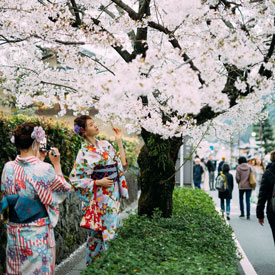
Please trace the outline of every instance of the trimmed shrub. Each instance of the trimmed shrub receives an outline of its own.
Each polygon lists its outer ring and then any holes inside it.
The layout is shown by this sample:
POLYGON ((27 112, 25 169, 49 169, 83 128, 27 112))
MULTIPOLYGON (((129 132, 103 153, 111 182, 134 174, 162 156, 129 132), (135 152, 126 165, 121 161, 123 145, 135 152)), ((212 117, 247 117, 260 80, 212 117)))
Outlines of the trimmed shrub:
MULTIPOLYGON (((15 129, 17 125, 27 121, 33 122, 43 127, 47 135, 49 144, 58 148, 60 152, 61 156, 62 171, 67 177, 72 170, 72 166, 82 142, 81 137, 74 133, 74 131, 65 123, 42 117, 33 116, 33 117, 23 115, 5 116, 4 114, 0 114, 0 145, 2 150, 0 152, 0 172, 5 164, 9 159, 14 159, 18 153, 15 146, 10 142, 11 132, 15 129)), ((123 140, 123 144, 128 158, 129 166, 136 168, 137 166, 138 147, 138 143, 134 141, 123 140)), ((108 140, 106 137, 102 135, 97 138, 108 140)), ((116 142, 113 146, 118 149, 116 142)), ((112 144, 114 142, 109 140, 112 144)))
POLYGON ((106 252, 102 253, 101 258, 97 258, 93 264, 82 273, 85 274, 198 274, 237 274, 237 263, 239 258, 235 244, 232 238, 232 230, 218 214, 215 209, 212 199, 203 191, 183 188, 177 188, 174 192, 174 209, 172 217, 167 219, 161 217, 160 213, 156 212, 152 219, 135 215, 131 215, 128 219, 123 221, 124 225, 120 230, 117 238, 109 243, 110 247, 106 252))

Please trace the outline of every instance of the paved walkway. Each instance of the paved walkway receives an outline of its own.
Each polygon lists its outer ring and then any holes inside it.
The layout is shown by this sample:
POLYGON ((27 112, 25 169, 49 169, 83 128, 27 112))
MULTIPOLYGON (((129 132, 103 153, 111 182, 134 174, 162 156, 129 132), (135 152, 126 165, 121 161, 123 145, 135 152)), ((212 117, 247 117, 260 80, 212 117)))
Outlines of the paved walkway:
MULTIPOLYGON (((229 222, 233 229, 236 237, 243 250, 246 255, 249 262, 245 262, 244 264, 247 265, 251 263, 256 273, 252 273, 252 271, 245 273, 248 275, 256 274, 261 275, 275 275, 275 251, 272 234, 270 227, 266 218, 264 226, 259 225, 258 221, 256 217, 256 203, 251 203, 251 221, 244 218, 239 218, 240 213, 239 206, 239 195, 238 186, 236 182, 234 182, 234 187, 232 199, 231 204, 231 218, 229 222)), ((208 194, 212 197, 216 205, 217 210, 221 209, 220 208, 220 202, 217 191, 209 191, 208 184, 205 184, 204 188, 208 194)), ((246 274, 241 271, 240 269, 240 274, 246 274)), ((234 171, 231 173, 235 175, 234 171)), ((244 266, 245 269, 247 266, 244 266)))
MULTIPOLYGON (((56 269, 56 275, 79 275, 81 271, 82 270, 86 268, 86 243, 85 243, 68 258, 59 264, 56 269)), ((138 205, 138 200, 130 205, 120 214, 119 219, 120 217, 120 221, 122 224, 123 219, 127 218, 129 214, 130 213, 134 212, 138 205)))

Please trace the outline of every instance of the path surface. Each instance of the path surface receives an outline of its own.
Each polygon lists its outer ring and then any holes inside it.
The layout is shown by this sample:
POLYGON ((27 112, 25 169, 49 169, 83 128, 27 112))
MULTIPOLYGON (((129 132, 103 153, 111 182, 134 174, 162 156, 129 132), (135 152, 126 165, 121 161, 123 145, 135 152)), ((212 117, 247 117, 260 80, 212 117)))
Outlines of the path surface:
MULTIPOLYGON (((272 233, 270 227, 266 218, 265 219, 265 223, 263 227, 258 223, 256 216, 256 204, 251 204, 251 221, 243 218, 239 218, 240 213, 239 206, 239 198, 238 187, 235 181, 232 199, 231 204, 231 219, 229 223, 232 227, 238 240, 248 259, 251 263, 255 270, 258 275, 275 275, 275 249, 273 241, 272 233)), ((212 197, 218 209, 220 208, 220 202, 217 191, 209 191, 208 184, 206 184, 205 188, 207 193, 212 197)), ((231 173, 234 174, 235 170, 231 173)))
MULTIPOLYGON (((255 213, 256 209, 256 204, 251 204, 251 220, 247 220, 239 217, 240 213, 239 208, 238 184, 234 183, 233 198, 231 202, 231 219, 229 223, 232 227, 235 233, 236 237, 248 259, 248 260, 252 265, 258 275, 275 275, 275 249, 271 231, 266 218, 264 227, 260 226, 257 221, 255 213)), ((80 275, 81 270, 85 269, 85 245, 83 245, 68 259, 57 267, 56 275, 80 275)), ((218 198, 218 191, 209 191, 207 177, 206 178, 207 184, 204 184, 203 188, 213 199, 216 205, 218 210, 220 206, 220 201, 218 198)), ((250 272, 246 273, 242 270, 241 266, 239 266, 240 275, 253 275, 250 272)), ((137 208, 137 201, 128 208, 128 210, 137 208)), ((125 212, 120 217, 121 221, 129 215, 125 212)))
MULTIPOLYGON (((63 262, 57 266, 55 275, 79 275, 81 271, 82 270, 86 268, 86 244, 84 244, 68 258, 63 262)), ((137 207, 138 202, 136 201, 130 205, 121 213, 119 217, 121 222, 126 218, 128 217, 129 213, 134 211, 137 207)))

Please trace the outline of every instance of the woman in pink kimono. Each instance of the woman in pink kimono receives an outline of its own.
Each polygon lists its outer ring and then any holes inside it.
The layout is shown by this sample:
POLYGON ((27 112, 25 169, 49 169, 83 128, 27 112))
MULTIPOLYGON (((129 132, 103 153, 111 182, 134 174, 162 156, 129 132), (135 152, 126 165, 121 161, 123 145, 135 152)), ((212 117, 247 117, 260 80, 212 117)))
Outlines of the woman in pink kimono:
POLYGON ((98 128, 90 116, 82 115, 74 120, 75 125, 74 129, 78 134, 84 138, 81 148, 78 153, 70 178, 72 184, 83 202, 82 213, 86 218, 92 202, 96 202, 99 210, 99 215, 90 222, 87 220, 81 221, 81 225, 89 229, 89 236, 87 242, 87 250, 86 259, 87 265, 91 263, 95 257, 99 256, 99 253, 107 249, 106 242, 114 238, 119 228, 119 222, 118 218, 121 198, 128 198, 128 191, 119 155, 108 141, 95 139, 99 132, 98 128))
POLYGON ((1 183, 1 188, 2 200, 0 203, 0 213, 8 211, 7 234, 6 265, 7 269, 6 274, 54 274, 55 266, 55 241, 53 229, 57 223, 59 214, 59 209, 58 205, 64 200, 71 187, 65 180, 62 174, 60 162, 60 156, 57 149, 54 147, 49 155, 52 165, 42 161, 45 157, 47 153, 40 153, 39 147, 41 141, 45 140, 45 133, 42 127, 38 127, 33 123, 27 122, 17 126, 13 134, 12 141, 20 151, 20 155, 16 157, 15 161, 10 161, 5 164, 2 174, 1 183))

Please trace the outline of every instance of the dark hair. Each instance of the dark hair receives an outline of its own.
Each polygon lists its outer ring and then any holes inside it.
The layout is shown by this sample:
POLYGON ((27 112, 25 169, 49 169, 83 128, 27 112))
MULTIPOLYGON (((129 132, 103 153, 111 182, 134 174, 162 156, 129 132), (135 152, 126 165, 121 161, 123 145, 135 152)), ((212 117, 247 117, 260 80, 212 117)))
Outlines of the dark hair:
POLYGON ((238 160, 239 165, 240 164, 245 163, 247 163, 247 159, 243 156, 241 156, 238 160))
POLYGON ((25 122, 25 123, 18 125, 14 131, 13 130, 13 135, 15 139, 15 146, 20 149, 29 149, 32 144, 34 140, 31 136, 32 133, 34 129, 37 125, 31 122, 25 122))
POLYGON ((270 160, 271 162, 275 162, 275 151, 272 151, 270 154, 270 160))
POLYGON ((225 163, 222 165, 222 172, 225 173, 229 172, 230 171, 230 167, 229 164, 225 163))
MULTIPOLYGON (((87 123, 86 125, 87 120, 92 119, 89 115, 81 115, 74 119, 74 126, 76 126, 76 125, 82 128, 83 128, 84 131, 86 128, 87 123)), ((79 134, 82 136, 83 134, 81 130, 79 134)))

